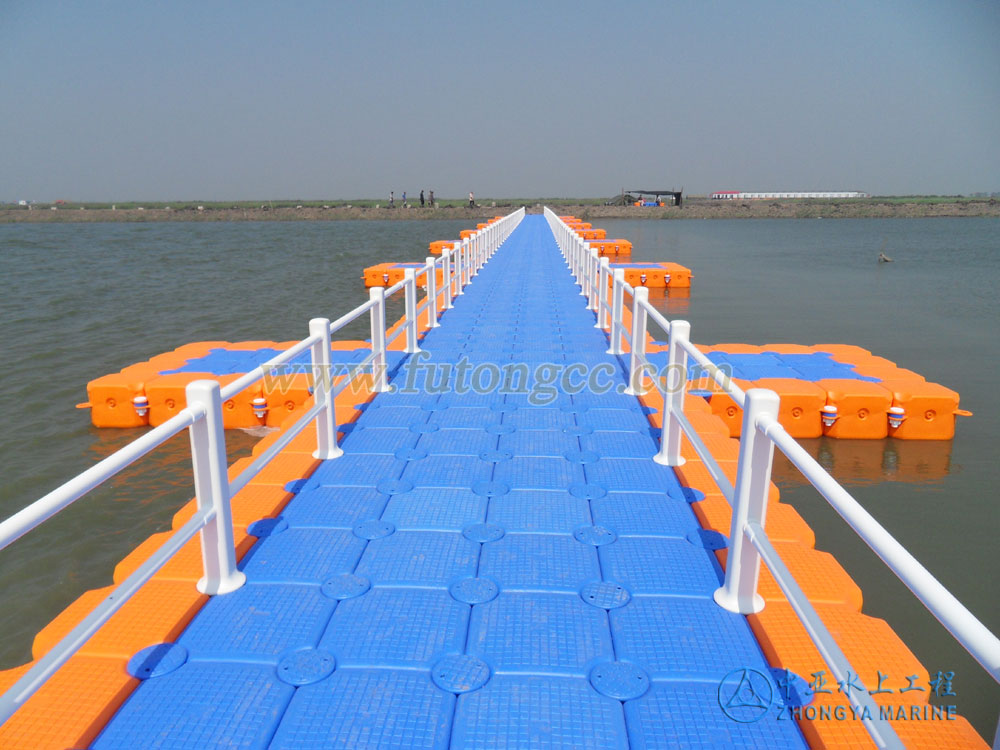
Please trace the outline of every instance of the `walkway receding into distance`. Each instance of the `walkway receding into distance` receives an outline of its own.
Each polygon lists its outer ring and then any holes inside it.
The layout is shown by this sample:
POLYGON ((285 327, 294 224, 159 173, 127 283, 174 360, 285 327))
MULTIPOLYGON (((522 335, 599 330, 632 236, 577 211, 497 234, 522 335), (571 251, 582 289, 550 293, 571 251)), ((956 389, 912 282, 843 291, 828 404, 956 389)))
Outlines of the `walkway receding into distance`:
POLYGON ((257 527, 260 540, 241 563, 249 582, 236 592, 212 598, 177 641, 188 652, 179 667, 143 681, 100 735, 93 747, 492 747, 805 747, 795 722, 734 722, 720 707, 719 681, 735 669, 769 670, 744 616, 725 612, 711 599, 723 576, 713 553, 725 540, 702 530, 673 471, 650 460, 658 445, 638 399, 623 393, 625 377, 566 268, 543 216, 527 216, 420 344, 426 355, 410 355, 390 378, 396 392, 379 394, 346 433, 343 458, 323 462, 277 519, 257 527), (484 384, 526 370, 533 380, 484 391, 466 387, 470 378, 484 384), (571 386, 598 372, 607 394, 565 387, 572 364, 571 386))

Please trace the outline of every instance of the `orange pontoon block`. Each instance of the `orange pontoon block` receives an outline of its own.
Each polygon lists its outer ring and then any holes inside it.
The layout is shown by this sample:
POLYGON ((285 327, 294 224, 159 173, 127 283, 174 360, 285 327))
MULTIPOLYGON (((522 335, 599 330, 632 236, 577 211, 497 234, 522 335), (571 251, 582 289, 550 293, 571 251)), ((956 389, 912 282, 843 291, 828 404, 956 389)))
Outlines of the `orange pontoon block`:
POLYGON ((120 373, 115 373, 96 378, 87 384, 88 401, 91 411, 92 424, 97 427, 118 427, 123 428, 144 426, 149 424, 149 412, 142 416, 137 413, 132 400, 136 397, 145 395, 146 378, 130 381, 120 373))
MULTIPOLYGON (((857 612, 861 611, 863 599, 861 589, 831 553, 817 550, 797 541, 774 541, 773 546, 800 586, 808 599, 813 603, 839 604, 853 608, 857 612)), ((766 566, 761 565, 757 591, 766 602, 765 611, 771 603, 788 601, 766 566)), ((715 551, 721 565, 725 570, 728 548, 715 551)))
MULTIPOLYGON (((620 266, 624 272, 625 281, 633 287, 644 286, 651 289, 660 288, 690 288, 693 275, 689 269, 676 263, 664 262, 645 262, 641 264, 631 263, 623 267, 613 263, 611 264, 612 272, 620 266)), ((609 279, 609 288, 613 283, 613 279, 609 279)))
POLYGON ((790 378, 769 378, 755 381, 755 387, 773 390, 780 396, 779 415, 779 422, 793 438, 818 438, 824 433, 821 418, 821 411, 827 400, 827 392, 814 383, 790 378))
POLYGON ((938 384, 924 381, 904 380, 886 380, 879 384, 892 394, 892 412, 889 416, 888 436, 896 438, 914 440, 951 440, 954 436, 956 415, 968 416, 970 412, 959 409, 959 393, 938 384))
POLYGON ((602 229, 596 229, 592 228, 590 229, 582 229, 577 231, 577 233, 584 241, 595 240, 601 240, 606 239, 606 230, 602 229))
MULTIPOLYGON (((425 265, 421 263, 381 263, 376 265, 365 268, 362 277, 366 288, 381 286, 387 287, 392 286, 403 280, 405 271, 408 267, 418 271, 425 265)), ((436 282, 439 289, 443 281, 443 268, 436 268, 436 282)), ((417 281, 418 286, 425 287, 425 279, 421 276, 417 281)))
POLYGON ((457 243, 456 241, 432 241, 429 246, 429 251, 431 255, 441 255, 445 249, 452 250, 457 243))
MULTIPOLYGON (((773 542, 787 541, 800 543, 811 548, 815 546, 815 534, 811 528, 791 505, 779 502, 768 503, 765 527, 769 538, 773 542)), ((691 504, 692 509, 703 528, 717 531, 728 537, 731 530, 731 507, 725 499, 717 496, 705 499, 691 504)))
POLYGON ((892 402, 892 394, 880 384, 867 381, 840 379, 818 380, 817 385, 827 391, 827 405, 836 407, 836 418, 829 426, 824 422, 823 435, 835 438, 862 439, 882 439, 888 435, 888 423, 887 414, 892 402))
POLYGON ((624 239, 606 239, 604 240, 592 240, 589 244, 597 250, 600 256, 630 256, 632 252, 632 243, 624 239))
POLYGON ((89 747, 93 741, 140 681, 127 673, 125 659, 73 656, 11 718, 0 727, 0 746, 6 750, 61 750, 89 747))

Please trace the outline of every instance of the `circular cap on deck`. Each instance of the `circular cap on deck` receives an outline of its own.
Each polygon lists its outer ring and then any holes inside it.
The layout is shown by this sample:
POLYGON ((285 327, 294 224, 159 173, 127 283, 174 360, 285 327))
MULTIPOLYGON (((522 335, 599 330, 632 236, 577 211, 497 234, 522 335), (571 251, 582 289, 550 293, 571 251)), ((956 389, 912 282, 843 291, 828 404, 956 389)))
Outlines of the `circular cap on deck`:
POLYGON ((395 530, 395 526, 391 522, 378 519, 369 519, 356 524, 353 529, 353 533, 359 538, 369 540, 377 539, 391 535, 395 530))
POLYGON ((498 496, 508 494, 510 490, 509 486, 502 482, 496 481, 482 480, 473 484, 472 491, 477 495, 489 497, 498 496))
POLYGON ((460 602, 472 605, 484 603, 492 600, 497 597, 499 590, 499 585, 490 579, 482 577, 475 577, 471 578, 465 578, 455 582, 448 588, 452 597, 460 602))
POLYGON ((508 461, 513 458, 513 454, 509 451, 493 450, 485 451, 479 454, 479 458, 484 461, 491 462, 499 462, 508 461))
POLYGON ((446 691, 457 694, 467 693, 482 687, 490 679, 491 671, 487 663, 475 657, 466 655, 450 655, 443 658, 434 665, 431 671, 431 677, 436 686, 446 691))
POLYGON ((591 672, 589 678, 592 685, 599 693, 618 700, 625 701, 637 698, 646 693, 650 685, 650 679, 644 670, 632 664, 624 662, 608 662, 597 665, 591 672))
POLYGON ((144 648, 135 654, 128 662, 126 669, 129 674, 138 679, 143 680, 164 675, 174 671, 187 662, 188 652, 184 646, 176 643, 159 643, 144 648))
POLYGON ((376 485, 376 489, 379 493, 389 495, 403 494, 412 490, 414 486, 411 481, 403 479, 382 479, 376 485))
POLYGON ((345 573, 330 578, 323 583, 321 587, 322 594, 331 599, 339 601, 361 596, 369 590, 371 586, 370 580, 364 577, 349 573, 345 573))
POLYGON ((580 436, 592 434, 594 430, 591 426, 583 424, 579 425, 576 425, 564 427, 562 430, 563 433, 570 436, 580 436))
POLYGON ((279 533, 287 529, 289 525, 285 519, 279 516, 275 518, 268 518, 260 519, 250 524, 247 528, 247 533, 258 538, 268 537, 279 533))
POLYGON ((578 498, 592 500, 602 498, 607 495, 607 491, 603 486, 596 484, 575 483, 570 486, 569 491, 571 495, 578 498))
POLYGON ((580 527, 574 530, 573 535, 576 540, 582 543, 594 546, 602 546, 616 541, 617 537, 615 533, 607 528, 595 525, 580 527))
POLYGON ((419 423, 410 425, 409 430, 414 433, 423 434, 435 432, 439 430, 440 426, 434 423, 419 423))
POLYGON ((597 452, 588 450, 580 450, 576 451, 569 451, 564 454, 564 458, 571 463, 580 464, 588 464, 595 463, 600 459, 600 455, 597 452))
POLYGON ((516 431, 516 426, 505 424, 492 424, 494 425, 489 425, 484 428, 487 433, 495 435, 499 435, 510 434, 516 431))
POLYGON ((671 497, 684 500, 690 503, 698 502, 705 499, 705 493, 697 489, 685 487, 673 487, 669 489, 667 494, 671 497))
POLYGON ((580 592, 581 599, 586 603, 602 609, 613 609, 625 606, 630 600, 631 594, 623 585, 609 581, 593 581, 584 585, 580 592))
POLYGON ((279 662, 276 668, 277 676, 281 681, 294 686, 301 686, 319 682, 331 674, 336 669, 336 660, 333 654, 312 647, 286 654, 279 662))
POLYGON ((471 541, 484 543, 497 541, 503 537, 505 533, 504 528, 494 524, 482 523, 478 523, 466 527, 463 531, 463 536, 471 541))
POLYGON ((401 448, 394 452, 395 458, 402 461, 411 461, 420 460, 427 457, 427 451, 421 448, 401 448))
POLYGON ((694 529, 687 533, 685 537, 688 542, 698 547, 710 550, 718 550, 727 547, 728 543, 728 538, 720 532, 714 530, 698 529, 694 529))

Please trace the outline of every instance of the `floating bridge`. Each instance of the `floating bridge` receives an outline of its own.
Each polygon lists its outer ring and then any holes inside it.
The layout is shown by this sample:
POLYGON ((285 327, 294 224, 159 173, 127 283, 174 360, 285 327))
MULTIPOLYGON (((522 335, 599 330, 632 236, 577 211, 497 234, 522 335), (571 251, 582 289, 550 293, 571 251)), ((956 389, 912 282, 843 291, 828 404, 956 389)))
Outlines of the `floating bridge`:
POLYGON ((644 375, 651 320, 670 334, 663 361, 682 367, 712 363, 689 342, 684 321, 670 323, 649 306, 642 288, 626 283, 555 214, 524 215, 523 210, 494 221, 387 289, 373 286, 369 302, 337 321, 313 320, 309 337, 249 373, 186 385, 187 403, 135 444, 0 524, 0 544, 6 545, 173 435, 190 430, 198 497, 176 515, 173 531, 155 535, 117 566, 114 587, 86 593, 37 636, 34 662, 0 675, 0 748, 724 748, 987 747, 965 720, 927 703, 930 690, 899 692, 911 675, 926 688, 934 679, 885 623, 861 614, 861 591, 831 556, 813 549, 814 534, 769 482, 772 448, 782 449, 851 522, 982 663, 996 675, 1000 643, 955 601, 800 449, 778 422, 777 397, 718 380, 741 406, 744 436, 738 443, 704 399, 644 375), (307 361, 315 378, 278 430, 226 473, 222 408, 277 365, 307 361), (328 376, 340 350, 330 335, 363 314, 371 318, 372 338, 345 358, 352 370, 328 376), (406 317, 386 332, 385 296, 406 295, 406 317), (427 294, 417 303, 420 276, 427 294))

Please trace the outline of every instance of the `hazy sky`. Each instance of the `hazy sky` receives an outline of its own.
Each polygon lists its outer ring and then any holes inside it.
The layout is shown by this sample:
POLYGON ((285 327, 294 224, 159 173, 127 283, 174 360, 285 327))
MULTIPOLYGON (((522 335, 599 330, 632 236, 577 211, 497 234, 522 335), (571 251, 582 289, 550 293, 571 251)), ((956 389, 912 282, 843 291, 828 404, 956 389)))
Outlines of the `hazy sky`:
POLYGON ((0 200, 141 200, 378 197, 433 188, 438 196, 608 196, 624 188, 684 187, 686 191, 862 189, 879 194, 1000 191, 1000 3, 947 0, 687 2, 296 2, 0 0, 0 200))

